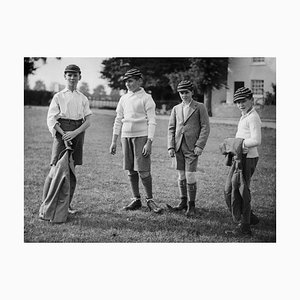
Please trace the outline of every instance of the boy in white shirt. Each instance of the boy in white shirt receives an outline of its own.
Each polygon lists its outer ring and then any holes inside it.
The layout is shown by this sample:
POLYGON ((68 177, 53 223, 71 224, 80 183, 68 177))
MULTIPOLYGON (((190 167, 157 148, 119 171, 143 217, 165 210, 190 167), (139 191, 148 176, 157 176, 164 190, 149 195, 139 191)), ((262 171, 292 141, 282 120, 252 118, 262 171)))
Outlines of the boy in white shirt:
MULTIPOLYGON (((77 85, 81 77, 81 69, 76 65, 69 65, 65 68, 64 75, 67 85, 65 89, 55 94, 50 104, 47 116, 47 122, 48 128, 54 139, 52 148, 51 167, 50 171, 45 181, 43 192, 43 200, 45 199, 51 183, 54 174, 55 166, 58 160, 59 154, 66 148, 65 143, 67 141, 73 150, 74 166, 78 165, 82 165, 82 158, 84 138, 85 130, 90 126, 91 122, 90 118, 92 114, 87 97, 77 90, 77 85)), ((71 203, 76 184, 76 182, 70 181, 71 187, 70 203, 71 203)), ((76 213, 76 211, 69 206, 69 213, 76 213)))
POLYGON ((123 78, 128 92, 120 98, 116 111, 117 114, 114 123, 112 141, 110 148, 110 153, 115 155, 117 146, 116 142, 121 132, 121 138, 123 154, 123 168, 128 171, 129 179, 133 195, 132 202, 123 208, 126 210, 136 210, 142 207, 141 197, 139 190, 139 179, 140 177, 146 193, 146 201, 148 208, 156 213, 161 213, 162 209, 153 201, 152 188, 151 163, 151 154, 152 144, 155 132, 156 123, 155 108, 155 103, 150 95, 146 93, 142 87, 142 73, 137 69, 129 69, 123 78))
POLYGON ((252 235, 250 225, 256 225, 259 221, 258 217, 254 215, 251 209, 251 202, 250 186, 251 178, 255 170, 259 157, 257 148, 261 143, 261 120, 253 105, 253 94, 249 88, 242 87, 235 92, 233 101, 237 106, 241 112, 242 115, 239 121, 237 132, 235 137, 244 139, 243 144, 243 156, 242 163, 243 175, 246 186, 249 192, 249 199, 243 202, 247 203, 246 207, 243 207, 243 212, 241 220, 236 229, 232 231, 228 231, 228 233, 247 235, 252 235))

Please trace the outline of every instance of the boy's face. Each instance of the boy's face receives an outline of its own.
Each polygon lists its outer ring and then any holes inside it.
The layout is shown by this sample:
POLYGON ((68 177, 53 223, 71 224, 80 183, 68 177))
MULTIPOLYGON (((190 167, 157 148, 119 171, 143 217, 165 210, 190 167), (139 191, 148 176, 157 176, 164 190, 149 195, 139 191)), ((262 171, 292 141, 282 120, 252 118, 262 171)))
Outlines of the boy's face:
POLYGON ((71 72, 66 72, 64 76, 67 82, 68 87, 72 88, 76 88, 79 81, 81 79, 81 75, 79 73, 71 72))
POLYGON ((133 78, 129 78, 125 80, 125 85, 128 90, 129 91, 134 92, 140 89, 141 83, 142 85, 142 80, 140 79, 136 79, 132 77, 133 78))
POLYGON ((237 106, 242 113, 246 113, 250 111, 252 109, 253 103, 252 99, 246 98, 242 100, 239 100, 235 102, 237 106))
POLYGON ((179 91, 179 94, 182 101, 186 102, 190 102, 192 99, 193 92, 189 90, 182 90, 184 91, 179 91))

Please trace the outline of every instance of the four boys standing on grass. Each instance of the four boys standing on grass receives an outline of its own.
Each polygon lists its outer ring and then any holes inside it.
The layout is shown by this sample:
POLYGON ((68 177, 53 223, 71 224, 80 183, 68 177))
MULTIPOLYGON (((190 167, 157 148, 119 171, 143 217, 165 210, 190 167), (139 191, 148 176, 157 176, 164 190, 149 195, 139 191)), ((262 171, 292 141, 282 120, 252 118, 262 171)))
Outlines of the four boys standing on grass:
MULTIPOLYGON (((131 202, 123 208, 127 210, 136 210, 142 207, 141 195, 139 188, 139 180, 143 184, 146 195, 146 203, 149 209, 157 213, 161 213, 162 209, 153 199, 152 187, 151 160, 152 143, 154 138, 156 125, 155 104, 150 94, 146 93, 142 86, 143 81, 141 72, 137 69, 129 69, 123 78, 128 92, 121 97, 117 106, 110 149, 111 154, 116 154, 117 140, 120 134, 123 154, 123 168, 128 171, 128 175, 133 197, 131 202)), ((168 126, 168 155, 175 158, 178 175, 178 184, 180 200, 179 204, 174 207, 167 204, 167 208, 172 211, 185 211, 186 216, 194 216, 197 190, 196 174, 198 160, 207 142, 210 131, 209 118, 204 104, 192 100, 193 92, 193 83, 187 80, 183 80, 178 85, 177 90, 183 102, 173 107, 168 126)), ((47 125, 54 138, 51 161, 51 168, 44 185, 43 199, 49 189, 60 153, 66 148, 66 142, 72 147, 75 166, 82 164, 82 154, 85 130, 90 126, 90 118, 92 113, 90 109, 88 100, 82 93, 77 90, 77 85, 81 77, 81 72, 79 67, 75 65, 68 65, 64 72, 67 85, 65 89, 54 95, 49 108, 47 118, 47 125)), ((241 221, 232 233, 251 235, 250 225, 258 224, 258 219, 251 210, 250 182, 258 161, 257 147, 261 142, 261 121, 253 106, 253 94, 248 88, 241 88, 234 93, 234 101, 242 114, 235 137, 244 139, 242 148, 244 157, 243 164, 243 175, 249 194, 247 201, 247 207, 244 207, 241 221)), ((75 189, 71 182, 70 204, 75 189)), ((76 212, 69 206, 69 213, 76 212)))

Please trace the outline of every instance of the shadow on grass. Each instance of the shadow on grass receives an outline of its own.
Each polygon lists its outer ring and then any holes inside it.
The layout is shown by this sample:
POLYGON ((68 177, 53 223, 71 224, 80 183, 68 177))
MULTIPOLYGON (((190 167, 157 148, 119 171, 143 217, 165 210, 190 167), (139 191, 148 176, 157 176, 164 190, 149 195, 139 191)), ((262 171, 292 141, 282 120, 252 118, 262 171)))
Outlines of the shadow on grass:
POLYGON ((183 212, 179 213, 170 212, 165 210, 162 214, 158 215, 148 211, 144 206, 141 210, 128 212, 119 210, 117 211, 109 211, 99 210, 91 212, 82 212, 76 215, 70 216, 68 223, 71 225, 78 225, 82 231, 89 231, 94 229, 103 233, 108 233, 106 237, 99 238, 95 237, 95 242, 135 242, 133 236, 139 236, 138 242, 149 242, 149 234, 151 237, 151 242, 275 242, 275 233, 269 236, 270 229, 274 228, 274 221, 261 220, 263 231, 259 225, 253 230, 255 234, 253 237, 230 237, 224 231, 235 227, 228 212, 225 210, 196 209, 196 215, 187 219, 183 212))

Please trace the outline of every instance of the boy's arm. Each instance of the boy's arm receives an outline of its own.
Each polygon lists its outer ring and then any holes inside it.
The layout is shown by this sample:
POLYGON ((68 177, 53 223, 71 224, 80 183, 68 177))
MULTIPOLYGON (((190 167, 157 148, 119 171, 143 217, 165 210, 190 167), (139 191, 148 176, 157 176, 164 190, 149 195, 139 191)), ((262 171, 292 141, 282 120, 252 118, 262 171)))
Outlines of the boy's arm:
POLYGON ((118 135, 117 134, 113 134, 112 139, 112 140, 109 152, 114 155, 115 153, 116 155, 116 150, 117 146, 116 145, 118 144, 116 144, 118 137, 118 135))
POLYGON ((146 115, 148 122, 148 139, 153 140, 155 132, 156 126, 156 116, 155 112, 156 106, 154 101, 150 95, 146 98, 145 105, 145 109, 146 115))
POLYGON ((78 135, 86 130, 91 124, 91 115, 87 115, 89 116, 85 116, 85 122, 78 128, 73 131, 69 131, 63 134, 62 136, 63 140, 67 141, 71 141, 73 139, 78 135))
POLYGON ((85 120, 83 124, 78 128, 74 131, 77 131, 77 135, 83 132, 89 127, 90 127, 91 123, 91 115, 92 117, 91 113, 90 115, 85 116, 85 120))
POLYGON ((249 120, 249 126, 250 130, 251 138, 245 139, 243 145, 247 147, 248 148, 259 146, 261 143, 261 122, 259 118, 258 117, 254 117, 250 119, 249 120))
POLYGON ((116 115, 113 127, 113 131, 112 140, 109 152, 114 155, 115 153, 116 155, 117 141, 118 137, 121 131, 122 125, 122 120, 124 116, 123 108, 121 102, 122 104, 122 98, 121 98, 117 106, 116 111, 117 115, 116 115))
POLYGON ((92 112, 89 105, 89 101, 87 97, 85 95, 84 97, 83 108, 83 112, 85 117, 89 115, 92 115, 92 112))
POLYGON ((122 120, 124 117, 124 112, 122 104, 122 97, 119 101, 119 102, 116 109, 116 116, 114 121, 113 130, 113 135, 117 135, 118 136, 120 134, 122 126, 122 120))
POLYGON ((59 106, 57 101, 58 101, 56 94, 51 101, 48 111, 47 116, 47 125, 49 130, 53 138, 55 135, 56 131, 60 132, 62 134, 63 131, 61 129, 57 121, 57 116, 59 115, 60 111, 59 106))
POLYGON ((210 132, 210 128, 209 117, 206 109, 204 105, 205 104, 199 103, 201 104, 199 108, 200 110, 200 123, 201 128, 199 137, 197 141, 196 142, 195 146, 200 148, 203 150, 205 146, 210 132))
POLYGON ((54 129, 62 135, 66 134, 65 133, 60 126, 60 124, 58 122, 54 125, 54 129))
POLYGON ((173 149, 175 149, 175 141, 176 123, 176 115, 175 108, 173 108, 171 112, 170 119, 169 117, 168 130, 168 150, 173 149))

